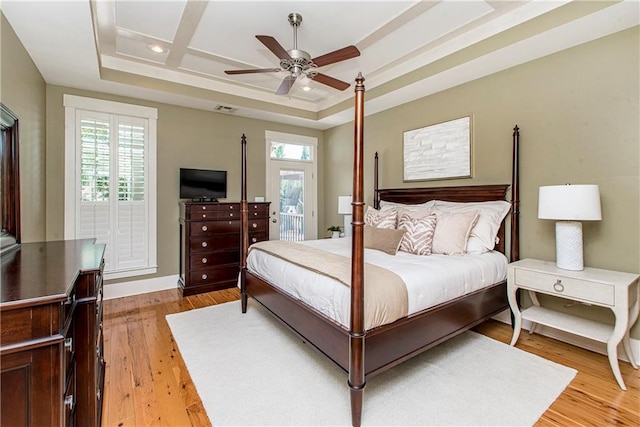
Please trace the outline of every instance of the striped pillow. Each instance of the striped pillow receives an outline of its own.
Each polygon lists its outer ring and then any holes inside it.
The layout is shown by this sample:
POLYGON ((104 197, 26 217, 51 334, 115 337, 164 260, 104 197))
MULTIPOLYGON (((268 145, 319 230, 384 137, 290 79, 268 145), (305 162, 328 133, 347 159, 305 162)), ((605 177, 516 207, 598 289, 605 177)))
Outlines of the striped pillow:
POLYGON ((437 216, 434 214, 418 217, 413 217, 407 211, 400 214, 398 222, 398 229, 406 230, 400 245, 400 250, 418 255, 431 255, 433 238, 436 225, 437 216))
POLYGON ((390 209, 383 211, 379 211, 375 209, 368 205, 365 215, 365 224, 377 228, 395 229, 397 221, 397 213, 396 209, 390 209))

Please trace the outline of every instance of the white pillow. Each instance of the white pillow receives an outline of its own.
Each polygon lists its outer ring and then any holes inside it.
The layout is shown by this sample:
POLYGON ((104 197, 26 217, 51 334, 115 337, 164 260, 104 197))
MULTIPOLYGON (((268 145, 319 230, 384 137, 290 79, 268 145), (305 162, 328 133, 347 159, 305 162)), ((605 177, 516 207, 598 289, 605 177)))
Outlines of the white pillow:
POLYGON ((470 234, 471 250, 467 244, 467 252, 482 253, 478 243, 473 237, 477 238, 482 246, 489 250, 493 250, 495 246, 498 232, 501 224, 503 220, 511 208, 511 203, 504 201, 470 202, 465 203, 457 202, 450 202, 437 200, 435 204, 436 208, 447 212, 456 213, 478 211, 479 215, 478 219, 470 234))
POLYGON ((406 204, 400 203, 381 200, 380 203, 380 210, 384 211, 384 210, 396 208, 403 208, 407 210, 413 211, 420 210, 429 209, 433 208, 435 204, 435 200, 431 200, 423 203, 417 204, 406 204))

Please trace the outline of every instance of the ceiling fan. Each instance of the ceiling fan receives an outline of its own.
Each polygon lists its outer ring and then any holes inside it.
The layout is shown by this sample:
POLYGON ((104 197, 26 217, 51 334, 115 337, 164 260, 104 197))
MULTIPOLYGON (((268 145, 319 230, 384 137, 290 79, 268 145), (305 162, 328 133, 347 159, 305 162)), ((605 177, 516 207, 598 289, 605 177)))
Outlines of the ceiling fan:
POLYGON ((276 92, 279 95, 286 95, 298 77, 303 76, 318 82, 342 91, 348 88, 351 84, 318 72, 316 68, 360 56, 359 50, 353 45, 313 58, 305 51, 297 49, 297 29, 302 21, 302 15, 298 13, 290 13, 287 19, 293 28, 293 49, 286 51, 273 36, 257 35, 255 37, 280 59, 280 68, 271 68, 236 70, 225 70, 227 75, 289 71, 290 75, 285 78, 276 92))

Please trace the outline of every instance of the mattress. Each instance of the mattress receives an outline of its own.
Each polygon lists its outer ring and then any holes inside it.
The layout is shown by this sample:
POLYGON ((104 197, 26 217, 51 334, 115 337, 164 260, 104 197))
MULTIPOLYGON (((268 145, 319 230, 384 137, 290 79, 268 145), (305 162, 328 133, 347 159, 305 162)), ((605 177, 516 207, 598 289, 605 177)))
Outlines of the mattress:
MULTIPOLYGON (((373 249, 364 249, 365 262, 386 268, 399 275, 406 284, 408 296, 408 311, 409 315, 505 280, 508 260, 501 252, 493 251, 482 254, 467 254, 463 256, 451 256, 441 255, 419 256, 400 251, 395 256, 373 249)), ((311 271, 259 250, 250 250, 247 260, 247 267, 249 271, 267 281, 293 297, 302 301, 348 329, 350 319, 350 288, 336 280, 321 274, 311 271)), ((305 241, 300 243, 340 255, 351 257, 351 238, 305 241)))

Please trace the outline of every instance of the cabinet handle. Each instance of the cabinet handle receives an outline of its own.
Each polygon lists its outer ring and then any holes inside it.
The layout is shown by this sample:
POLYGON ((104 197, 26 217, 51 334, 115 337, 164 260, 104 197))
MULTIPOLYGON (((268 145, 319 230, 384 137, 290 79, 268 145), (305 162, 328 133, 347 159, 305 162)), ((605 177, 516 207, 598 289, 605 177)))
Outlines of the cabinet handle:
POLYGON ((205 258, 201 258, 203 259, 201 260, 203 264, 206 264, 208 261, 206 257, 203 257, 205 258))
POLYGON ((97 400, 101 400, 101 396, 102 394, 100 389, 99 388, 96 392, 96 396, 97 400))
POLYGON ((554 290, 558 292, 563 292, 564 290, 564 285, 562 284, 560 279, 557 279, 553 286, 554 290))
POLYGON ((208 243, 206 242, 202 242, 201 245, 204 249, 205 248, 208 246, 208 243))
POLYGON ((252 226, 254 229, 258 227, 257 223, 252 223, 252 226))
POLYGON ((256 212, 254 212, 254 216, 257 216, 259 214, 256 212))
POLYGON ((257 242, 257 238, 253 237, 252 239, 252 243, 256 243, 257 242))
POLYGON ((206 206, 202 206, 202 210, 206 210, 206 206))
POLYGON ((206 280, 208 276, 206 275, 208 274, 202 274, 202 280, 206 280))
POLYGON ((66 351, 71 352, 73 351, 73 338, 67 338, 64 342, 64 346, 66 351))
POLYGON ((202 218, 206 218, 208 216, 206 214, 202 214, 202 218))
POLYGON ((209 228, 205 225, 202 226, 202 231, 207 231, 208 229, 209 228))
POLYGON ((74 405, 75 404, 73 395, 70 395, 65 397, 64 402, 65 407, 67 407, 69 411, 73 411, 74 405))

